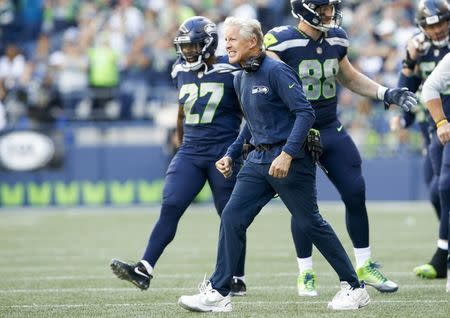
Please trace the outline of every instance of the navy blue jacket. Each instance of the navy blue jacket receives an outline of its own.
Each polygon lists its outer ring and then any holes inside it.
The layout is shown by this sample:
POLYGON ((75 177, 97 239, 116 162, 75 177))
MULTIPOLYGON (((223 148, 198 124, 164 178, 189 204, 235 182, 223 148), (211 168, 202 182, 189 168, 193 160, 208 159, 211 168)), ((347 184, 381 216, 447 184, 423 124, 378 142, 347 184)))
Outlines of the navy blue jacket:
POLYGON ((304 156, 303 145, 309 130, 315 119, 314 111, 305 96, 297 74, 293 69, 283 62, 265 57, 259 69, 254 72, 242 71, 235 76, 234 86, 247 122, 245 126, 234 143, 229 147, 226 155, 234 160, 240 156, 244 139, 256 146, 264 144, 274 145, 270 150, 261 151, 257 150, 250 153, 248 160, 257 163, 270 163, 283 151, 295 158, 300 158, 304 156))

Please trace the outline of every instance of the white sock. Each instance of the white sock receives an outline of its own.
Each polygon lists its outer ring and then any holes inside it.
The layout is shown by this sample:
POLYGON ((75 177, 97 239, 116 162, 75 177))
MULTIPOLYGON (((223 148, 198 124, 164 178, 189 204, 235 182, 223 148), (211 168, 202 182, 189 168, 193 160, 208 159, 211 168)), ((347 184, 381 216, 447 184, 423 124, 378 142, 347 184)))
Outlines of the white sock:
POLYGON ((245 284, 246 280, 245 282, 245 276, 233 276, 233 279, 238 279, 244 282, 245 284))
POLYGON ((297 258, 298 266, 300 274, 301 273, 306 270, 311 270, 313 269, 313 265, 312 256, 305 258, 297 258))
POLYGON ((448 250, 448 242, 447 240, 439 239, 438 239, 437 243, 437 247, 443 250, 448 250))
POLYGON ((371 252, 370 245, 369 247, 363 248, 354 248, 354 251, 356 263, 356 268, 362 267, 367 260, 371 258, 371 252))
POLYGON ((141 260, 140 263, 143 264, 147 272, 147 273, 151 275, 153 271, 153 267, 145 260, 141 260))

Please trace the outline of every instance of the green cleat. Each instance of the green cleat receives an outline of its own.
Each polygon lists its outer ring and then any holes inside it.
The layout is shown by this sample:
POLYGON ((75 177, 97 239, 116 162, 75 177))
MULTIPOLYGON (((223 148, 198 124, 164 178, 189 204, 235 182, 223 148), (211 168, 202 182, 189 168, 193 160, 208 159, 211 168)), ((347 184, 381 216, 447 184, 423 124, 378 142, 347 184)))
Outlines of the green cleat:
POLYGON ((301 296, 308 296, 312 297, 318 295, 316 281, 316 275, 313 270, 306 270, 299 274, 297 281, 298 295, 301 296))
POLYGON ((433 265, 427 264, 425 264, 414 268, 413 272, 414 270, 415 275, 421 278, 428 279, 433 279, 437 278, 437 272, 433 265))
POLYGON ((357 269, 357 273, 359 280, 364 281, 367 285, 371 286, 379 291, 384 293, 395 292, 398 290, 398 285, 392 281, 387 278, 379 269, 381 267, 378 263, 373 261, 369 259, 365 262, 363 266, 357 269))

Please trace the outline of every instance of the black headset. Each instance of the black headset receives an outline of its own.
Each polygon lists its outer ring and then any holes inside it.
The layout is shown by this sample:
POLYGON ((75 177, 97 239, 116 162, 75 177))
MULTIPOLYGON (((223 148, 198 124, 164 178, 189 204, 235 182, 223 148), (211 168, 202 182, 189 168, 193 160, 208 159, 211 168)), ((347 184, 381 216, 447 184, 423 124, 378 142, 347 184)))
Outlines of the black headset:
POLYGON ((255 72, 258 70, 261 65, 263 61, 266 56, 266 54, 264 51, 259 54, 259 55, 251 57, 242 64, 242 69, 247 72, 255 72))

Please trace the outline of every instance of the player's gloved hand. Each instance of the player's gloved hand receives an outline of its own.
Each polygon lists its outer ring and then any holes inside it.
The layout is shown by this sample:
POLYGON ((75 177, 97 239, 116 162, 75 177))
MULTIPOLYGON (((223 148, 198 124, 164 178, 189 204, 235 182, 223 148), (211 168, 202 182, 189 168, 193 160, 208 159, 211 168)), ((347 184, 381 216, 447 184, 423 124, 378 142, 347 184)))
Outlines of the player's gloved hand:
POLYGON ((383 101, 386 109, 388 109, 391 104, 394 104, 399 106, 405 111, 409 112, 412 108, 416 106, 418 102, 418 99, 416 95, 408 90, 408 88, 405 87, 401 88, 390 88, 386 90, 383 101))
POLYGON ((410 39, 407 44, 407 49, 410 49, 412 45, 413 50, 408 50, 414 53, 412 54, 415 60, 417 57, 417 55, 423 55, 427 53, 430 48, 432 43, 431 42, 425 35, 425 34, 421 32, 410 39))
POLYGON ((319 159, 323 152, 323 146, 321 142, 320 134, 319 130, 314 129, 310 129, 307 136, 306 144, 310 152, 312 157, 315 162, 319 161, 319 159))

